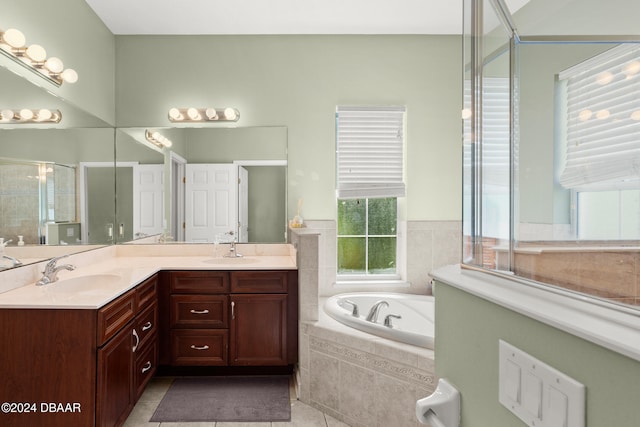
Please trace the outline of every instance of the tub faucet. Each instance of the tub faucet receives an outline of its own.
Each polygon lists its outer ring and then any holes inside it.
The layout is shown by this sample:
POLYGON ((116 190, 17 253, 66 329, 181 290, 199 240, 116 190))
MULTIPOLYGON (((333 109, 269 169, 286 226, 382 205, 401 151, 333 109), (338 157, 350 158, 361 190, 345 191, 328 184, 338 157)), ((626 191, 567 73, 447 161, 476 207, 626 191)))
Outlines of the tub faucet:
POLYGON ((389 328, 393 328, 392 318, 399 319, 403 318, 399 315, 390 314, 386 316, 385 317, 384 322, 384 326, 388 327, 389 328))
POLYGON ((367 321, 375 323, 377 322, 377 319, 381 306, 389 307, 389 305, 387 301, 381 300, 377 302, 376 302, 370 310, 366 318, 367 321))
POLYGON ((62 256, 53 258, 47 263, 43 272, 43 277, 35 284, 39 286, 49 284, 54 282, 58 280, 57 275, 58 272, 63 269, 70 271, 75 270, 76 266, 69 264, 65 264, 58 266, 56 265, 57 261, 68 256, 67 254, 62 256))
POLYGON ((355 317, 359 317, 359 310, 357 304, 349 300, 344 300, 344 303, 349 304, 352 306, 352 316, 355 317))

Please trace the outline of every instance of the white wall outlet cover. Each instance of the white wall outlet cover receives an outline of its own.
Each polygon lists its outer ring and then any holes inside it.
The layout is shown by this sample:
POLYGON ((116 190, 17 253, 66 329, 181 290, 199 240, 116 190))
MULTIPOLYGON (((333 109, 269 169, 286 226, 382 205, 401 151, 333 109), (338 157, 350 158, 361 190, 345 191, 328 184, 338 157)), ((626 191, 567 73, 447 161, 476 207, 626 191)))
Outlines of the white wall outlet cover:
POLYGON ((499 402, 529 426, 534 427, 585 427, 585 386, 559 371, 504 341, 499 340, 499 402))

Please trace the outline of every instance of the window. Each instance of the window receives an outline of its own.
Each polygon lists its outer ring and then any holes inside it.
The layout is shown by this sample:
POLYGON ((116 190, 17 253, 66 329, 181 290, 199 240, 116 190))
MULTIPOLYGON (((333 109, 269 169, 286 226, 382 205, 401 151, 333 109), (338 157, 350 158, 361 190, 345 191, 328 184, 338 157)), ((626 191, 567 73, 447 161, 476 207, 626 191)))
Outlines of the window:
POLYGON ((403 177, 404 149, 404 107, 338 107, 336 117, 337 139, 337 274, 343 278, 383 278, 398 278, 398 198, 406 195, 403 177))
POLYGON ((362 199, 338 199, 338 228, 337 232, 338 274, 375 275, 396 275, 397 215, 397 198, 378 198, 374 199, 364 198, 362 199))

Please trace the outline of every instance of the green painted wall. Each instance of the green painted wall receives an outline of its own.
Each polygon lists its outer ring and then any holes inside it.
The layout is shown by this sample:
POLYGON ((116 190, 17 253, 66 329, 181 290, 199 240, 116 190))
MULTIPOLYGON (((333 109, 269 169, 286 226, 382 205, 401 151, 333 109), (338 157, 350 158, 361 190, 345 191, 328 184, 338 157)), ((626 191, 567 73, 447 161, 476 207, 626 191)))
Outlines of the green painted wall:
POLYGON ((498 340, 502 339, 572 377, 586 386, 587 427, 635 427, 639 426, 638 405, 640 398, 640 363, 482 299, 439 282, 435 285, 436 305, 436 344, 435 348, 436 374, 440 377, 447 378, 460 390, 462 398, 462 418, 461 427, 513 427, 526 425, 498 402, 498 340))
MULTIPOLYGON (((65 0, 53 1, 31 0, 1 0, 0 29, 16 28, 23 32, 26 38, 27 44, 40 44, 45 48, 49 56, 57 56, 62 60, 67 68, 73 68, 78 72, 79 80, 74 84, 64 84, 59 88, 21 67, 13 68, 19 73, 35 83, 109 123, 115 124, 115 37, 95 14, 84 0, 65 0)), ((1 65, 9 62, 0 62, 1 65)))
POLYGON ((335 107, 346 104, 403 104, 407 106, 406 219, 411 220, 453 220, 461 218, 461 54, 461 36, 116 36, 117 123, 119 127, 168 126, 167 111, 174 106, 235 106, 242 114, 238 126, 283 125, 288 128, 288 195, 289 217, 295 215, 297 199, 304 199, 304 217, 310 219, 335 219, 335 107))

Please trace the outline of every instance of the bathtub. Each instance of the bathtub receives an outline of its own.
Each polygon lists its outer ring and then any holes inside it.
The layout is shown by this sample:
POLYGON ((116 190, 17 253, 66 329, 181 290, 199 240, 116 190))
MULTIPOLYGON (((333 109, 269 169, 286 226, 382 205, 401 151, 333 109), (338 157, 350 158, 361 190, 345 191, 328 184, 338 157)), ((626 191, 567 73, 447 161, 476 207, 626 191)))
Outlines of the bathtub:
POLYGON ((434 347, 434 300, 432 296, 382 292, 378 293, 368 292, 338 294, 328 298, 323 307, 325 312, 334 319, 350 327, 378 336, 400 342, 430 349, 434 347), (388 307, 381 304, 376 324, 365 319, 373 306, 380 301, 387 301, 388 307), (384 326, 385 318, 389 315, 401 316, 401 318, 390 317, 391 326, 384 326), (358 306, 358 317, 353 316, 353 307, 352 302, 358 306))

